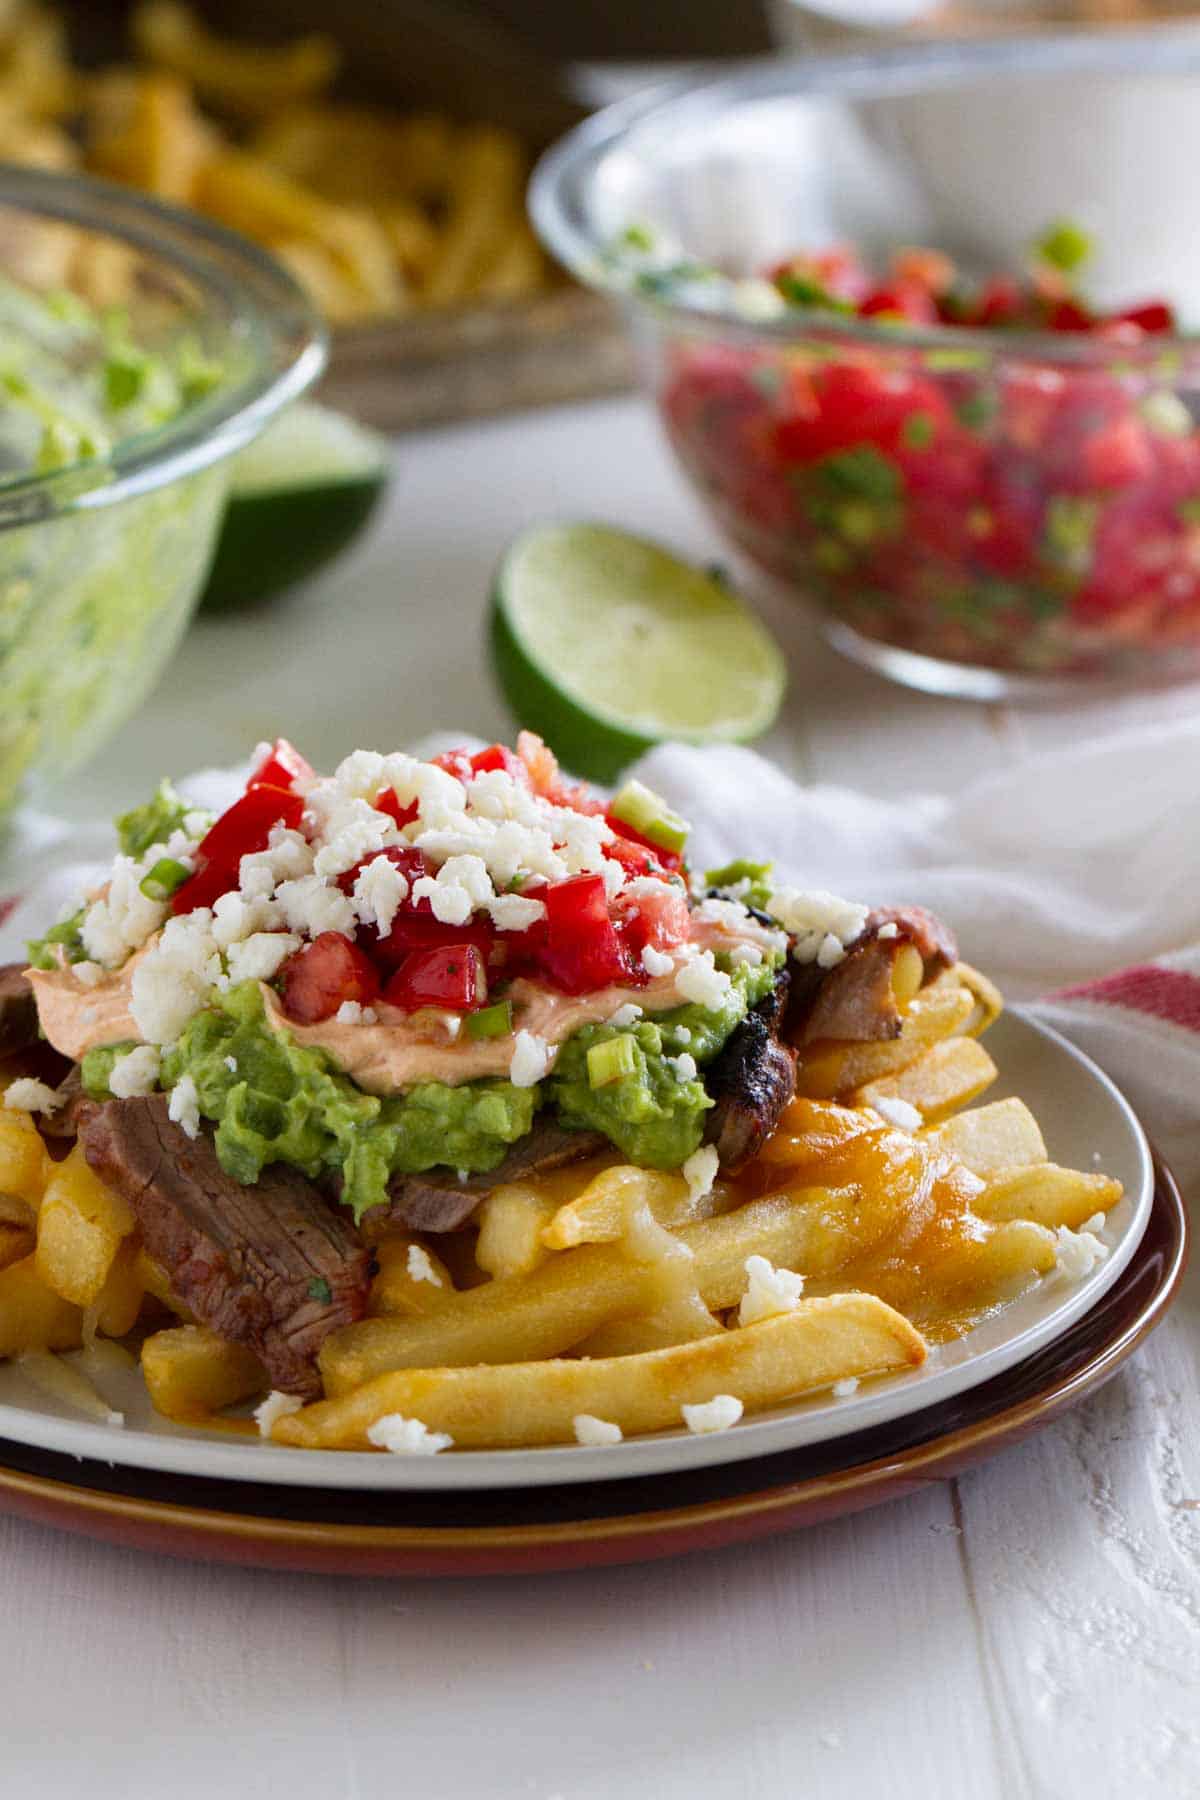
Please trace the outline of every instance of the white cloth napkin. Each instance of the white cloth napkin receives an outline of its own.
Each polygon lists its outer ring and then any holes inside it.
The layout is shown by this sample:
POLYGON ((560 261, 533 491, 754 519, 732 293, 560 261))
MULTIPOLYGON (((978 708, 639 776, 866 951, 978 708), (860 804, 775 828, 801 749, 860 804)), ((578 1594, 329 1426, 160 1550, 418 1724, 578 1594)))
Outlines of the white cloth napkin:
MULTIPOLYGON (((663 746, 644 758, 636 772, 692 821, 691 860, 700 869, 740 856, 775 862, 779 879, 872 902, 920 903, 943 915, 957 933, 963 954, 997 980, 1011 999, 1041 996, 1033 1010, 1091 1053, 1127 1093, 1182 1180, 1200 1176, 1200 835, 1194 823, 1200 778, 1199 723, 1110 738, 1008 767, 967 788, 957 799, 915 795, 901 806, 833 786, 802 787, 749 749, 663 746)), ((0 912, 0 961, 21 956, 25 940, 59 916, 112 856, 112 834, 106 822, 80 830, 49 818, 22 820, 21 889, 0 912)), ((197 803, 220 808, 237 792, 245 771, 205 771, 180 784, 197 803)))

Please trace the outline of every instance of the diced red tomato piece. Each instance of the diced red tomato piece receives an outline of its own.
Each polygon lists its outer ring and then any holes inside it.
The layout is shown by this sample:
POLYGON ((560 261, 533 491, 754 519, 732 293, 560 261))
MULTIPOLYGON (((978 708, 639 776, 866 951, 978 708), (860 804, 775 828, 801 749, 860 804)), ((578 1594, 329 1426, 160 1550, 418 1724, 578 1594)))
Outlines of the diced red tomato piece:
POLYGON ((532 787, 530 773, 524 761, 513 751, 501 744, 496 744, 470 757, 471 771, 479 773, 501 770, 526 787, 532 787))
POLYGON ((440 947, 415 951, 409 955, 387 984, 382 997, 386 1003, 410 1012, 432 1007, 460 1012, 475 1010, 487 1001, 487 982, 485 960, 475 943, 460 941, 440 947))
POLYGON ((399 910, 387 935, 380 940, 372 927, 364 932, 364 941, 372 956, 386 968, 396 969, 411 952, 444 947, 450 944, 468 942, 476 947, 485 960, 490 960, 497 938, 495 929, 486 915, 475 915, 465 925, 453 925, 437 920, 428 909, 428 902, 422 901, 416 911, 399 910))
POLYGON ((248 785, 263 784, 285 788, 292 788, 298 779, 310 780, 316 772, 301 753, 285 737, 276 739, 267 755, 253 770, 248 785))
POLYGON ((433 765, 454 776, 465 784, 470 781, 473 772, 470 753, 464 748, 450 750, 439 754, 430 759, 433 765))
POLYGON ((303 798, 290 790, 257 782, 251 784, 239 800, 220 816, 197 847, 197 872, 174 893, 172 909, 178 915, 212 903, 221 893, 237 886, 240 858, 266 848, 271 831, 277 824, 296 830, 303 814, 303 798))
POLYGON ((300 1023, 317 1023, 333 1017, 344 1002, 351 1001, 365 1006, 373 1002, 379 994, 379 976, 369 957, 341 933, 330 931, 322 934, 288 958, 280 970, 279 981, 284 1010, 288 1017, 300 1023))
POLYGON ((685 890, 676 884, 663 882, 635 895, 619 895, 614 903, 617 924, 631 953, 637 957, 647 945, 661 951, 673 948, 689 939, 691 926, 690 911, 685 890))
POLYGON ((1022 291, 1017 282, 1010 277, 998 276, 987 281, 980 291, 969 322, 980 327, 1002 327, 1012 323, 1020 317, 1024 302, 1022 291))
POLYGON ((606 853, 629 869, 631 874, 645 874, 654 872, 655 865, 667 873, 678 873, 684 865, 682 856, 657 845, 626 822, 606 813, 606 821, 615 834, 615 842, 605 846, 606 853), (632 867, 632 863, 640 860, 640 866, 632 867))
POLYGON ((547 909, 544 940, 536 952, 539 970, 553 985, 568 993, 579 994, 632 979, 636 973, 634 961, 610 918, 604 881, 599 875, 583 875, 550 885, 538 892, 547 909))
POLYGON ((1176 322, 1173 309, 1163 301, 1152 301, 1125 310, 1117 316, 1119 322, 1136 325, 1143 331, 1150 334, 1166 333, 1175 330, 1176 322))
POLYGON ((418 816, 418 802, 414 801, 404 807, 391 787, 381 790, 372 803, 376 810, 383 812, 389 816, 402 828, 410 823, 418 816))
POLYGON ((1070 333, 1089 332, 1093 329, 1096 322, 1094 315, 1076 301, 1068 298, 1056 302, 1051 308, 1047 322, 1050 331, 1070 333))
POLYGON ((935 323, 938 316, 936 303, 928 289, 911 281, 897 280, 873 289, 858 306, 860 316, 894 315, 914 323, 935 323))

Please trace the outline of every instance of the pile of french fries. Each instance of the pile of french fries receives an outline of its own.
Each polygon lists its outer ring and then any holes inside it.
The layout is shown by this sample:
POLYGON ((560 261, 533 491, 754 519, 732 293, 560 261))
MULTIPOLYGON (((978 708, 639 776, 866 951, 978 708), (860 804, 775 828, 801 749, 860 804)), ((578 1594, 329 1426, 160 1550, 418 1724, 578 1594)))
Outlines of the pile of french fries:
MULTIPOLYGON (((397 1413, 470 1449, 572 1443, 579 1414, 605 1420, 629 1435, 679 1427, 682 1408, 732 1394, 749 1413, 846 1382, 879 1378, 920 1364, 928 1343, 958 1332, 1056 1267, 1059 1227, 1076 1229, 1121 1199, 1118 1181, 1053 1165, 1033 1113, 1017 1098, 972 1107, 998 1073, 979 1037, 1001 1006, 985 978, 961 963, 909 998, 899 1039, 865 1044, 827 1044, 802 1062, 797 1096, 763 1151, 737 1178, 703 1185, 606 1157, 493 1190, 466 1229, 434 1238, 396 1231, 378 1239, 370 1316, 328 1337, 319 1360, 326 1398, 274 1420, 275 1442, 312 1449, 369 1450, 374 1425, 397 1413), (804 1293, 786 1309, 741 1322, 751 1256, 805 1277, 804 1293), (887 1123, 898 1102, 914 1110, 913 1129, 887 1123)), ((79 1146, 55 1163, 29 1117, 0 1109, 0 1356, 23 1358, 34 1379, 98 1417, 109 1404, 85 1379, 86 1357, 65 1364, 58 1353, 119 1344, 137 1354, 154 1406, 170 1419, 200 1424, 266 1391, 256 1357, 191 1320, 140 1244, 131 1210, 90 1171, 79 1146)))
POLYGON ((412 115, 331 101, 326 96, 340 61, 332 39, 311 36, 275 49, 228 41, 210 34, 180 0, 141 0, 129 17, 133 62, 91 73, 72 66, 64 18, 37 0, 0 0, 0 160, 62 170, 83 169, 200 211, 260 242, 288 266, 332 323, 340 324, 403 314, 414 309, 523 298, 548 286, 551 273, 524 216, 523 192, 530 158, 512 132, 489 124, 461 126, 439 115, 412 115))

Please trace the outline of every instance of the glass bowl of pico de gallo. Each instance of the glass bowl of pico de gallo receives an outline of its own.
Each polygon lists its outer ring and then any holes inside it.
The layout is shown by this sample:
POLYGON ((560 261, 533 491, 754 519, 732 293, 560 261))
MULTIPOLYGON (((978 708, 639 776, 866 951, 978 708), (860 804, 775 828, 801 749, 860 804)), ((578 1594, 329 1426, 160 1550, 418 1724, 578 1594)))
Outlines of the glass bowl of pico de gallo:
MULTIPOLYGON (((543 159, 530 196, 533 215, 550 247, 582 278, 621 297, 628 311, 644 376, 679 464, 732 544, 786 591, 816 605, 836 646, 881 672, 921 689, 981 698, 1037 696, 1082 686, 1162 682, 1200 676, 1200 346, 1170 294, 1140 291, 1135 246, 1123 282, 1088 288, 1094 240, 1106 230, 1102 197, 1084 222, 1052 215, 1020 264, 1004 266, 946 236, 920 176, 871 133, 872 102, 1019 70, 1026 81, 1113 54, 1113 44, 1050 40, 934 46, 762 66, 708 86, 611 109, 581 127, 543 159)), ((1116 52, 1132 68, 1161 61, 1161 42, 1129 32, 1116 52)), ((1182 58, 1200 81, 1200 34, 1182 58)))

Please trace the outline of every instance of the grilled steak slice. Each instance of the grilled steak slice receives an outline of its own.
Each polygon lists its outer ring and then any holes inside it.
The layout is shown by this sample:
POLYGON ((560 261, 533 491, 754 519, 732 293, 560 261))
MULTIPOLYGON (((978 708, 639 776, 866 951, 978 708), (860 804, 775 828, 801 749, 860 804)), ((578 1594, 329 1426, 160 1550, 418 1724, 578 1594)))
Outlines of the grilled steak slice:
POLYGON ((794 1096, 796 1081, 794 1053, 776 1035, 785 1009, 789 985, 788 970, 782 970, 773 990, 748 1014, 704 1072, 705 1087, 715 1104, 707 1116, 705 1138, 717 1148, 721 1169, 733 1172, 753 1157, 774 1132, 782 1112, 794 1096))
POLYGON ((37 1007, 34 994, 26 976, 24 963, 0 965, 0 1056, 31 1048, 39 1042, 37 1007))
POLYGON ((822 1040, 861 1042, 893 1039, 900 1035, 903 1021, 893 992, 892 971, 897 953, 906 943, 914 946, 923 958, 925 982, 957 960, 957 947, 953 935, 934 915, 919 907, 875 909, 869 916, 862 936, 849 948, 843 960, 824 972, 814 964, 806 966, 806 981, 794 983, 786 1034, 790 1041, 801 1046, 822 1040), (880 937, 881 927, 895 925, 895 933, 880 937))
POLYGON ((76 1138, 99 1109, 101 1103, 91 1098, 84 1090, 78 1065, 73 1065, 66 1077, 55 1090, 56 1107, 53 1112, 40 1115, 37 1122, 43 1136, 54 1138, 76 1138))
POLYGON ((243 1186, 221 1168, 209 1128, 193 1140, 168 1118, 166 1098, 155 1096, 106 1102, 85 1125, 81 1134, 88 1163, 128 1200, 136 1215, 147 1250, 165 1268, 175 1293, 203 1323, 231 1341, 247 1344, 259 1356, 276 1388, 312 1399, 322 1392, 314 1360, 322 1341, 333 1330, 364 1316, 368 1301, 370 1257, 348 1217, 333 1210, 310 1181, 283 1165, 272 1165, 254 1186, 243 1186))
POLYGON ((455 1170, 435 1168, 417 1175, 396 1175, 389 1185, 390 1202, 386 1208, 376 1207, 364 1216, 364 1229, 373 1237, 388 1229, 401 1227, 434 1233, 452 1231, 464 1223, 484 1197, 503 1183, 551 1171, 595 1154, 609 1141, 600 1133, 564 1129, 551 1114, 543 1114, 495 1169, 470 1175, 461 1182, 455 1170))

